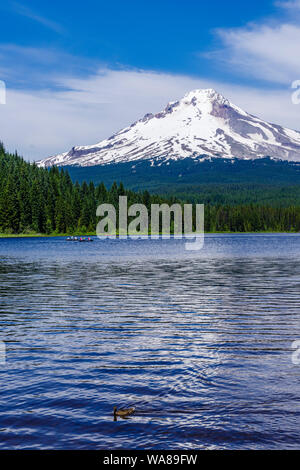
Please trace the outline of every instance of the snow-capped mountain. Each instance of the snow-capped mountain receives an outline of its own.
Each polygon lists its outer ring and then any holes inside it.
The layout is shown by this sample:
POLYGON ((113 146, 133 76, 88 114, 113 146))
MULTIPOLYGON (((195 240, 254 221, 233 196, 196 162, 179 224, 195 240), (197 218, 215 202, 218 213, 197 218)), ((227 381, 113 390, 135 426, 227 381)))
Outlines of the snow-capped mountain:
POLYGON ((212 89, 190 91, 180 101, 170 102, 164 110, 157 114, 148 114, 130 126, 120 131, 109 138, 91 146, 74 147, 68 152, 41 160, 38 165, 44 167, 55 165, 60 166, 68 165, 89 166, 123 162, 128 162, 159 157, 176 160, 188 157, 197 157, 201 156, 210 157, 252 159, 268 156, 272 158, 293 161, 300 161, 300 132, 284 128, 278 125, 268 123, 244 111, 236 106, 212 89))

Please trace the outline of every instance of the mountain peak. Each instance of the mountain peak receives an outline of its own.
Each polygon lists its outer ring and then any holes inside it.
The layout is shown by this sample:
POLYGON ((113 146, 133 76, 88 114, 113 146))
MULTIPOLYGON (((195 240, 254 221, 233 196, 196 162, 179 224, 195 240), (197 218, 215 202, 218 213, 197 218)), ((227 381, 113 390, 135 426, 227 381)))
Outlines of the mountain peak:
POLYGON ((169 102, 164 110, 156 114, 148 113, 141 119, 110 137, 94 145, 85 147, 74 147, 68 152, 38 162, 38 166, 67 165, 76 165, 87 166, 158 158, 173 159, 180 159, 188 157, 208 157, 254 159, 268 156, 276 159, 300 161, 300 132, 293 131, 264 121, 247 113, 233 104, 217 91, 212 89, 196 89, 186 93, 181 100, 169 102))
POLYGON ((189 92, 185 94, 183 100, 189 101, 193 101, 193 100, 200 104, 206 102, 217 102, 221 104, 230 104, 230 102, 222 95, 212 88, 208 89, 196 89, 189 92))
POLYGON ((212 100, 217 99, 220 97, 224 99, 224 97, 214 89, 212 88, 208 88, 210 89, 195 89, 186 93, 183 99, 191 99, 194 97, 197 99, 207 99, 212 100))

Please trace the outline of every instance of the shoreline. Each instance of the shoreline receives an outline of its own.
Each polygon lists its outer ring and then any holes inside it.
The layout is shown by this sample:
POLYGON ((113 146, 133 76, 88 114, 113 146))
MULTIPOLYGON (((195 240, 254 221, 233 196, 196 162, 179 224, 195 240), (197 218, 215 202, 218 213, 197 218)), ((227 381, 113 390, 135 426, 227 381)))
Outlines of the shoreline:
MULTIPOLYGON (((94 231, 93 233, 83 234, 78 235, 62 234, 44 234, 40 233, 24 234, 0 234, 0 239, 13 238, 47 238, 66 237, 70 237, 72 236, 80 238, 81 237, 97 237, 97 235, 94 231)), ((296 234, 300 234, 300 232, 292 231, 287 232, 285 231, 263 231, 251 232, 225 231, 227 232, 221 231, 214 232, 204 232, 204 235, 211 235, 215 234, 226 235, 226 234, 231 235, 243 235, 241 234, 247 235, 251 235, 258 234, 256 235, 265 234, 289 234, 291 235, 296 234)), ((151 236, 150 232, 149 234, 142 234, 143 237, 151 236)), ((119 234, 117 232, 116 238, 119 238, 119 234)), ((163 236, 163 234, 158 234, 159 236, 163 236)), ((184 238, 184 233, 181 237, 184 238)), ((107 238, 103 236, 102 238, 107 238)), ((171 237, 173 236, 171 233, 171 237)), ((130 237, 130 235, 127 236, 130 237)))

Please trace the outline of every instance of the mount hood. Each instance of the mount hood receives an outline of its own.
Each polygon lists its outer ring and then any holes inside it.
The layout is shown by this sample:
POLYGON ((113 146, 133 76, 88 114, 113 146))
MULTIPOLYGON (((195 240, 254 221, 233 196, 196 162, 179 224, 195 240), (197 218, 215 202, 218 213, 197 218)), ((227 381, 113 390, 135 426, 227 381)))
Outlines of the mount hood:
POLYGON ((148 114, 128 127, 94 145, 73 147, 70 151, 36 162, 41 167, 74 165, 81 166, 105 165, 110 163, 133 162, 140 160, 154 160, 159 157, 168 160, 177 160, 189 157, 255 159, 267 156, 276 159, 300 162, 300 132, 269 123, 242 110, 213 89, 199 89, 187 93, 181 100, 169 103, 164 110, 156 114, 148 114))

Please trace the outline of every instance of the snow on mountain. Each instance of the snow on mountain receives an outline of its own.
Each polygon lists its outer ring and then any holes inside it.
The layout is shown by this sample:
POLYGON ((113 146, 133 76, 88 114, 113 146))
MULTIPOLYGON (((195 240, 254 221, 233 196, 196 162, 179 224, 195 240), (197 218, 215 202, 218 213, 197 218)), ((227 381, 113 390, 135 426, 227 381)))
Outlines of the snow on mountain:
POLYGON ((300 132, 284 128, 278 125, 268 123, 244 111, 227 100, 213 89, 190 91, 180 101, 170 102, 163 111, 157 114, 147 114, 137 122, 95 145, 74 147, 68 152, 44 159, 37 163, 41 167, 70 165, 89 166, 149 159, 160 157, 177 160, 182 158, 203 156, 210 157, 252 159, 268 156, 272 158, 293 161, 300 161, 300 132))

